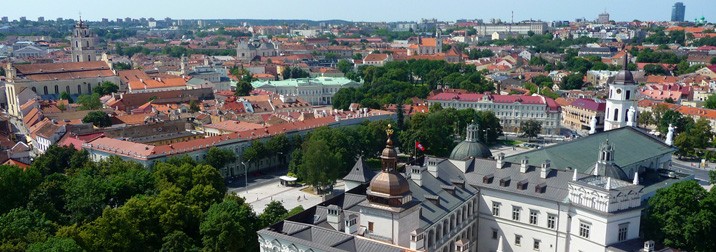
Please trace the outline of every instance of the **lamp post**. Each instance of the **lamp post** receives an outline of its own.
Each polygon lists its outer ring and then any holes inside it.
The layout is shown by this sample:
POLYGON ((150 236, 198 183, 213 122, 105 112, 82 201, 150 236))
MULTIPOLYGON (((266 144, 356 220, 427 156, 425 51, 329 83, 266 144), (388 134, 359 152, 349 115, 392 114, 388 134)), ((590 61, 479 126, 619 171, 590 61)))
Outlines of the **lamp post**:
POLYGON ((247 163, 250 162, 250 159, 246 161, 246 163, 242 161, 241 164, 244 166, 245 170, 245 190, 248 198, 248 168, 247 163))

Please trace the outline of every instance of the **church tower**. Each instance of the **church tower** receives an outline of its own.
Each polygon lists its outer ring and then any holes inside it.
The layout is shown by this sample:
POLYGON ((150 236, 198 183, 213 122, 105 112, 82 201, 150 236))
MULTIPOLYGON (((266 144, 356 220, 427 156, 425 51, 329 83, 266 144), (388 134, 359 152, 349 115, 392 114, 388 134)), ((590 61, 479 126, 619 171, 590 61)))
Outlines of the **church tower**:
POLYGON ((634 79, 632 74, 627 67, 629 62, 627 53, 624 60, 623 66, 624 68, 618 73, 613 82, 609 84, 609 91, 608 98, 606 102, 606 110, 604 130, 607 131, 627 126, 632 126, 636 125, 636 115, 638 115, 636 100, 636 94, 638 86, 634 79), (628 118, 631 114, 632 118, 628 118))
POLYGON ((71 52, 72 62, 80 62, 97 61, 98 56, 96 46, 97 41, 97 37, 90 32, 89 28, 80 18, 79 22, 76 24, 71 37, 71 52))

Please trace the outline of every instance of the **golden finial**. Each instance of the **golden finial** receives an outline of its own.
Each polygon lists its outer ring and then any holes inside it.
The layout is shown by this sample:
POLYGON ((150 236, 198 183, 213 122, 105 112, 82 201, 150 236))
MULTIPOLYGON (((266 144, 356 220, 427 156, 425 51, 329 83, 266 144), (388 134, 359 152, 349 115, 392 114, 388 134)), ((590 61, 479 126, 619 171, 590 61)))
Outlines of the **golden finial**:
POLYGON ((386 132, 389 139, 391 137, 394 132, 393 128, 392 130, 392 125, 390 124, 388 124, 386 132))
POLYGON ((391 124, 388 124, 386 131, 387 136, 387 140, 386 142, 388 146, 392 146, 393 143, 391 138, 394 132, 394 131, 391 124))

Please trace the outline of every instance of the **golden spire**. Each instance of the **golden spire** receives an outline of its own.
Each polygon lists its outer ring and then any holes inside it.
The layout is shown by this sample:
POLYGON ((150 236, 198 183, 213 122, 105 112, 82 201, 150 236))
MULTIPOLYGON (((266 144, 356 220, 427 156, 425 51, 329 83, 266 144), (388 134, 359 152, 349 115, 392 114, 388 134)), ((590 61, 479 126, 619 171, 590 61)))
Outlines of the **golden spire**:
POLYGON ((388 146, 392 146, 393 144, 392 140, 392 136, 394 132, 394 131, 391 124, 388 124, 386 131, 387 137, 387 139, 386 143, 388 146))

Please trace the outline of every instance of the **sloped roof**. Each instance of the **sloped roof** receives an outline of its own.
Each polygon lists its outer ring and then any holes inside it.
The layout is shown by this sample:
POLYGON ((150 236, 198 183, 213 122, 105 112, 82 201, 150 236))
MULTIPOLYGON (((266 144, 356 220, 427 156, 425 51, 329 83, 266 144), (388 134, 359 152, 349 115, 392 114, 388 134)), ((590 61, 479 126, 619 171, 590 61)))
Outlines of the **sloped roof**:
POLYGON ((349 173, 342 179, 344 180, 353 181, 363 183, 368 183, 375 174, 375 172, 370 169, 366 164, 361 156, 356 163, 349 173))
POLYGON ((625 167, 634 163, 640 162, 643 157, 653 157, 676 151, 674 148, 665 144, 660 140, 653 137, 637 129, 630 127, 624 127, 617 129, 599 133, 586 137, 577 139, 573 141, 538 149, 507 157, 505 157, 506 162, 519 163, 523 157, 527 157, 531 164, 539 164, 547 160, 551 160, 552 167, 563 169, 570 167, 577 170, 581 173, 587 173, 597 161, 599 146, 608 139, 615 149, 614 159, 614 163, 621 167, 625 167))

